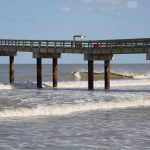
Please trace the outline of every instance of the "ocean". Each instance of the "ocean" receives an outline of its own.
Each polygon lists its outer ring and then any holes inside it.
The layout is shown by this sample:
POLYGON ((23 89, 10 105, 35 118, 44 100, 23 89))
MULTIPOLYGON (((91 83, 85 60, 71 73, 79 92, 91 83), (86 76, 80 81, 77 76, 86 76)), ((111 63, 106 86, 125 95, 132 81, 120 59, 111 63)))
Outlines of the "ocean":
POLYGON ((9 83, 9 65, 0 65, 0 150, 81 150, 150 150, 150 64, 111 64, 111 88, 108 92, 104 90, 103 70, 103 64, 95 64, 94 69, 95 82, 94 83, 95 91, 88 91, 87 74, 87 65, 70 64, 63 65, 59 65, 59 77, 58 88, 52 88, 52 65, 48 64, 43 65, 43 89, 36 89, 36 65, 19 65, 15 65, 15 82, 11 86, 9 83))

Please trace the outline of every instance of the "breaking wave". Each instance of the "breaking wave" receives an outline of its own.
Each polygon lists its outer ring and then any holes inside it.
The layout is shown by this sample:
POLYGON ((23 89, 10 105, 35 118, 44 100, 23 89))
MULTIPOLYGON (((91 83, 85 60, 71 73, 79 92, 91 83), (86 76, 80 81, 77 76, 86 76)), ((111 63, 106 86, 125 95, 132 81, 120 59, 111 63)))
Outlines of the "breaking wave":
POLYGON ((0 83, 0 90, 10 90, 14 89, 13 85, 12 85, 5 83, 0 83))
MULTIPOLYGON (((149 89, 150 83, 150 78, 142 79, 136 78, 138 79, 134 79, 116 80, 111 80, 111 85, 112 89, 114 88, 127 87, 136 87, 136 88, 144 86, 149 89)), ((0 90, 6 90, 23 89, 37 89, 37 87, 36 82, 28 81, 26 82, 16 82, 12 84, 4 83, 0 83, 0 90)), ((88 82, 86 81, 81 81, 77 80, 79 81, 66 81, 58 82, 58 86, 57 89, 81 89, 87 89, 88 85, 88 82)), ((94 82, 94 87, 97 88, 102 88, 102 90, 104 86, 104 82, 103 80, 99 80, 94 82)), ((53 89, 53 85, 52 82, 43 82, 43 86, 42 84, 43 89, 53 89)))
MULTIPOLYGON (((141 79, 150 78, 150 75, 148 74, 144 75, 146 74, 127 73, 120 73, 112 72, 110 73, 110 77, 112 80, 119 79, 141 79)), ((71 74, 74 76, 75 80, 87 80, 88 78, 88 72, 84 71, 82 71, 80 72, 76 71, 71 74)), ((104 78, 104 72, 94 72, 94 79, 97 80, 103 80, 104 78)))
POLYGON ((74 113, 79 113, 91 111, 97 111, 95 110, 103 111, 107 111, 115 109, 126 109, 131 108, 146 107, 150 107, 150 101, 148 100, 135 100, 129 101, 129 100, 127 101, 123 101, 107 102, 103 101, 99 102, 87 102, 76 104, 60 104, 45 106, 39 106, 35 108, 30 108, 32 109, 26 108, 6 109, 1 109, 0 112, 0 118, 13 117, 28 117, 45 116, 61 116, 68 115, 74 113))

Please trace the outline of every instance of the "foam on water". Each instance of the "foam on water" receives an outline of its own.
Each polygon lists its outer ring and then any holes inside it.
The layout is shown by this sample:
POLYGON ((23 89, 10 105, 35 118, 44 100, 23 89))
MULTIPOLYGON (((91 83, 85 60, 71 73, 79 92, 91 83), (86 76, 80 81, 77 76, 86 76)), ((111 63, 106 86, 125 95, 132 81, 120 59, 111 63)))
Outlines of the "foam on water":
MULTIPOLYGON (((81 66, 65 65, 59 69, 60 71, 60 76, 57 89, 52 87, 51 76, 47 66, 45 68, 45 72, 43 69, 43 88, 39 90, 36 85, 35 69, 33 72, 33 66, 28 68, 21 65, 19 70, 14 70, 22 72, 16 73, 16 79, 14 85, 0 83, 0 90, 1 94, 0 99, 0 130, 1 136, 0 149, 78 149, 149 149, 150 145, 149 139, 150 109, 150 79, 147 70, 150 66, 136 65, 137 66, 131 65, 122 65, 112 66, 110 71, 128 75, 133 72, 134 79, 115 79, 111 80, 111 91, 104 91, 104 82, 102 76, 101 81, 95 79, 94 86, 96 90, 92 91, 88 91, 88 82, 81 79, 82 73, 76 74, 77 81, 74 81, 75 79, 71 72, 78 71, 81 69, 87 67, 81 66)), ((8 75, 7 68, 4 66, 6 73, 4 74, 5 80, 0 80, 8 83, 8 75)), ((103 65, 98 65, 96 70, 103 71, 103 65)))
MULTIPOLYGON (((138 87, 140 88, 142 86, 146 86, 147 88, 149 87, 150 89, 150 80, 148 79, 136 79, 132 80, 128 79, 130 80, 113 80, 111 81, 111 85, 112 89, 115 88, 123 87, 130 86, 128 87, 133 87, 133 86, 137 88, 138 87)), ((79 81, 73 82, 75 81, 71 81, 67 82, 59 82, 58 84, 58 88, 83 88, 87 89, 88 85, 88 82, 86 81, 79 81)), ((97 88, 103 88, 104 86, 104 81, 95 81, 94 83, 94 87, 97 88)), ((52 87, 52 83, 46 82, 43 84, 46 88, 46 85, 48 88, 48 86, 52 87)))
MULTIPOLYGON (((112 89, 114 87, 119 87, 117 88, 121 87, 128 86, 132 87, 133 86, 137 87, 146 86, 150 88, 150 79, 143 79, 137 78, 139 79, 117 80, 113 80, 111 81, 111 85, 112 89)), ((17 82, 11 85, 7 83, 3 84, 5 83, 0 83, 0 90, 4 90, 21 89, 37 89, 36 82, 28 81, 26 82, 17 82)), ((69 89, 70 88, 75 88, 73 89, 79 88, 83 88, 87 89, 88 85, 88 81, 66 81, 68 82, 64 81, 66 82, 58 82, 58 89, 65 88, 69 89)), ((102 81, 95 81, 94 83, 94 87, 96 88, 100 88, 98 87, 103 88, 104 86, 104 81, 100 80, 102 81)), ((51 88, 53 87, 52 82, 44 82, 43 85, 43 89, 51 88)))
POLYGON ((28 109, 30 108, 25 108, 7 109, 2 109, 0 112, 0 116, 1 118, 12 117, 26 117, 45 116, 59 116, 68 115, 74 113, 79 113, 89 111, 94 111, 98 110, 102 111, 106 110, 121 109, 133 108, 144 107, 150 107, 150 101, 148 100, 130 100, 132 101, 126 100, 128 101, 123 101, 107 102, 103 101, 97 102, 90 102, 75 104, 64 104, 44 106, 37 106, 39 107, 28 109))
POLYGON ((134 80, 135 79, 150 79, 150 74, 146 74, 138 73, 130 73, 126 72, 123 72, 119 73, 119 74, 127 76, 132 76, 134 80))
POLYGON ((15 88, 11 85, 6 83, 0 83, 0 90, 11 90, 15 88))
MULTIPOLYGON (((150 78, 150 74, 146 73, 148 74, 144 73, 143 75, 143 73, 139 73, 125 72, 120 72, 122 71, 118 72, 112 71, 110 74, 112 79, 123 79, 125 78, 130 79, 134 78, 132 79, 146 79, 150 78)), ((88 72, 86 71, 76 71, 70 74, 73 74, 74 78, 77 80, 87 79, 88 72)), ((100 72, 96 71, 95 70, 94 75, 97 75, 96 79, 97 78, 103 78, 103 76, 104 72, 100 72), (102 76, 102 77, 100 76, 101 74, 102 76)))
MULTIPOLYGON (((149 95, 147 96, 143 93, 137 94, 133 93, 129 93, 131 89, 135 90, 139 89, 146 90, 150 90, 150 79, 131 79, 127 80, 115 80, 111 81, 111 88, 114 89, 121 90, 119 89, 124 89, 126 90, 125 94, 121 94, 117 91, 113 93, 113 91, 107 96, 101 91, 100 95, 103 96, 103 98, 96 97, 96 101, 92 100, 93 101, 87 101, 92 97, 84 97, 84 101, 78 101, 78 103, 74 103, 72 99, 71 102, 73 102, 69 104, 57 103, 46 103, 48 104, 41 103, 42 101, 40 96, 38 100, 38 103, 28 108, 26 108, 22 105, 15 107, 5 107, 0 109, 0 116, 1 118, 10 117, 23 117, 44 116, 51 116, 68 115, 72 113, 79 113, 89 111, 93 111, 98 110, 102 111, 106 110, 123 109, 131 108, 146 107, 150 107, 149 95), (111 97, 106 102, 104 97, 106 97, 106 98, 111 97), (112 99, 114 95, 115 99, 112 99)), ((87 81, 71 81, 66 82, 59 82, 58 84, 58 88, 63 93, 59 95, 59 99, 61 102, 62 94, 67 99, 68 99, 68 95, 64 95, 66 91, 63 89, 87 89, 88 83, 87 81)), ((35 89, 38 90, 36 87, 36 83, 34 82, 28 82, 30 81, 22 83, 19 82, 12 85, 8 84, 0 84, 0 90, 8 90, 23 89, 30 90, 32 94, 31 89, 35 89)), ((10 99, 15 98, 23 102, 27 99, 27 101, 31 99, 33 99, 33 101, 36 101, 35 97, 31 95, 32 96, 28 98, 28 94, 23 97, 19 95, 18 96, 17 98, 15 94, 12 98, 11 96, 10 99)), ((52 84, 51 82, 44 82, 43 85, 43 91, 46 91, 48 89, 53 89, 52 84)), ((96 81, 94 86, 98 89, 103 89, 104 87, 104 81, 96 81)), ((78 92, 78 96, 74 99, 77 100, 83 98, 82 96, 82 92, 78 92)), ((50 93, 50 95, 48 99, 53 97, 53 94, 50 93)), ((6 92, 6 96, 4 95, 5 98, 8 94, 6 92)), ((87 96, 90 93, 86 93, 87 96)), ((55 97, 54 100, 55 102, 55 97)))
POLYGON ((75 72, 73 73, 75 77, 76 82, 77 80, 78 82, 81 78, 80 72, 75 72))

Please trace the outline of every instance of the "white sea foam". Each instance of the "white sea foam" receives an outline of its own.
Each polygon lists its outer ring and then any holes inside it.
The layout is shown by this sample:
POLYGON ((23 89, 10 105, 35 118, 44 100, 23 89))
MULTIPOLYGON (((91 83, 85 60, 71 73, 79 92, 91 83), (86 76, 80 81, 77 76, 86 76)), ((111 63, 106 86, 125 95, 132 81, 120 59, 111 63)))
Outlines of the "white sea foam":
POLYGON ((150 77, 150 75, 149 74, 135 73, 129 73, 125 72, 127 73, 120 73, 126 76, 131 76, 135 79, 149 79, 150 77))
MULTIPOLYGON (((120 71, 116 72, 117 71, 112 71, 111 73, 117 76, 118 75, 119 76, 132 78, 131 77, 134 79, 146 79, 150 78, 150 74, 146 74, 145 72, 145 74, 141 73, 137 73, 127 72, 122 71, 124 72, 120 71)), ((82 79, 81 74, 84 73, 88 74, 88 72, 83 70, 81 71, 76 71, 72 73, 74 75, 75 79, 79 79, 80 81, 81 77, 82 79)), ((94 71, 95 74, 101 74, 105 72, 100 71, 102 72, 98 71, 94 71)))
MULTIPOLYGON (((139 79, 132 79, 126 80, 128 79, 122 80, 111 80, 111 85, 112 89, 115 88, 123 87, 127 86, 132 87, 138 87, 145 86, 150 89, 150 79, 141 79, 137 78, 139 79)), ((0 90, 4 90, 21 89, 37 89, 36 82, 26 81, 28 82, 17 82, 11 85, 10 84, 6 84, 0 83, 0 90)), ((58 82, 58 89, 65 88, 69 89, 70 88, 83 88, 87 89, 88 85, 88 81, 67 81, 63 82, 58 82)), ((103 88, 104 86, 104 81, 100 80, 102 81, 95 81, 94 83, 94 87, 97 88, 103 88)), ((43 89, 51 88, 53 87, 52 82, 44 82, 43 85, 43 89)))
POLYGON ((102 111, 106 110, 107 111, 115 109, 124 109, 131 108, 146 107, 150 107, 150 101, 148 100, 130 100, 132 101, 126 100, 128 101, 123 101, 107 102, 103 101, 99 102, 87 102, 76 104, 64 104, 44 106, 39 106, 36 108, 32 108, 30 109, 26 108, 8 109, 4 109, 0 111, 0 116, 1 118, 8 117, 28 117, 45 116, 59 116, 68 115, 74 113, 80 113, 90 111, 94 111, 98 110, 102 111))
MULTIPOLYGON (((150 90, 150 80, 148 79, 141 79, 143 80, 137 79, 131 79, 127 80, 127 79, 125 80, 113 80, 110 82, 111 86, 111 89, 116 88, 125 87, 129 86, 130 87, 140 88, 142 86, 146 86, 147 89, 149 87, 150 90)), ((58 88, 83 88, 87 89, 88 85, 88 81, 79 81, 73 82, 75 81, 70 81, 68 82, 59 82, 58 84, 58 88)), ((102 81, 95 81, 94 83, 94 87, 97 88, 104 88, 104 81, 100 80, 102 81)), ((52 84, 53 83, 46 82, 45 81, 44 86, 50 86, 51 88, 52 84)))
POLYGON ((11 85, 6 83, 0 83, 0 90, 10 90, 15 88, 11 85))
POLYGON ((80 72, 75 72, 73 73, 75 77, 76 82, 77 81, 80 81, 81 77, 80 72))

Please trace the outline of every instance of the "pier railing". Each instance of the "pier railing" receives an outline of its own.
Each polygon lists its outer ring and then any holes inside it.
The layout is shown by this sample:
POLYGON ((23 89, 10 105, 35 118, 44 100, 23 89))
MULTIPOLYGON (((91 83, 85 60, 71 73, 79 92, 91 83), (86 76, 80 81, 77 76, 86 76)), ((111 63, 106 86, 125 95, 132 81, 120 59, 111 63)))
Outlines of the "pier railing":
POLYGON ((95 48, 99 49, 104 48, 112 49, 113 48, 131 48, 146 47, 150 47, 150 39, 148 38, 146 39, 131 39, 113 40, 99 40, 81 41, 75 41, 63 40, 65 41, 59 40, 14 40, 4 39, 0 39, 0 50, 4 47, 19 47, 26 48, 24 47, 37 48, 61 48, 63 49, 68 48, 72 49, 76 47, 81 48, 85 48, 90 49, 95 48))

